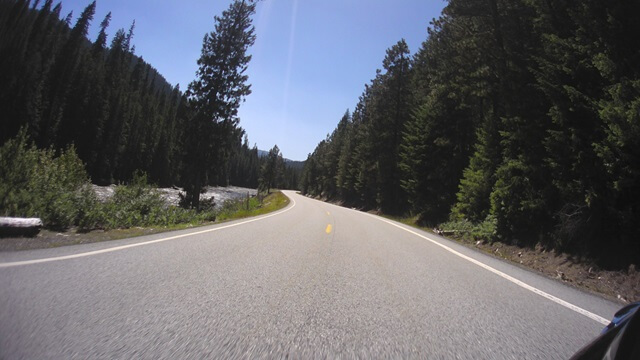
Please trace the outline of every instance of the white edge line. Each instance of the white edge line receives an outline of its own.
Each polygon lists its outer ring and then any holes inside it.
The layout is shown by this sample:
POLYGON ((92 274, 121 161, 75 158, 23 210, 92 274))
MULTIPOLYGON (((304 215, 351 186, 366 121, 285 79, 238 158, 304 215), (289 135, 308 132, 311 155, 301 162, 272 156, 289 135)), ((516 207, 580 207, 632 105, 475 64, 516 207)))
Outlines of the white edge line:
POLYGON ((607 325, 611 322, 605 318, 593 313, 559 298, 534 287, 519 280, 477 260, 463 254, 435 240, 399 225, 393 222, 365 212, 359 212, 401 229, 426 240, 442 248, 447 251, 489 271, 523 288, 565 307, 589 318, 604 325, 607 325))
POLYGON ((278 212, 262 216, 249 220, 205 230, 194 232, 143 242, 131 244, 109 248, 87 252, 70 255, 30 260, 12 262, 0 263, 0 268, 5 268, 26 265, 36 264, 56 261, 72 259, 90 256, 142 246, 172 240, 217 231, 265 219, 282 214, 290 210, 296 206, 295 200, 291 197, 287 196, 292 201, 292 205, 278 212))

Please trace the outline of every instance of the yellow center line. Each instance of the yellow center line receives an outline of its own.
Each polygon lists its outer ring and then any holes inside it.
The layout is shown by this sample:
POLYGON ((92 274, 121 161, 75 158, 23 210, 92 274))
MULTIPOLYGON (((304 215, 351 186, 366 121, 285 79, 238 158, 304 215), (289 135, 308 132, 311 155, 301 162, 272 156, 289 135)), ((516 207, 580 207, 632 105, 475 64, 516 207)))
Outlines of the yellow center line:
POLYGON ((332 230, 332 225, 330 224, 328 224, 325 231, 326 231, 327 234, 330 234, 332 230))

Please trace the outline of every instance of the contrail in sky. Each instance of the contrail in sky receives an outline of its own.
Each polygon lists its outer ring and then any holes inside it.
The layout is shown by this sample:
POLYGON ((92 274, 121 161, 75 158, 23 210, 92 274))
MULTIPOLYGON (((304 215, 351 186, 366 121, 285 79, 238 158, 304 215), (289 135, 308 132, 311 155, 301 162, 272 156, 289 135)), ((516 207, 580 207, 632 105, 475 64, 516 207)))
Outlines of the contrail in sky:
POLYGON ((280 125, 281 128, 280 135, 283 136, 285 128, 288 118, 288 107, 289 89, 294 48, 295 37, 298 0, 293 1, 292 9, 290 26, 289 43, 287 66, 285 75, 285 79, 283 99, 283 114, 280 125))

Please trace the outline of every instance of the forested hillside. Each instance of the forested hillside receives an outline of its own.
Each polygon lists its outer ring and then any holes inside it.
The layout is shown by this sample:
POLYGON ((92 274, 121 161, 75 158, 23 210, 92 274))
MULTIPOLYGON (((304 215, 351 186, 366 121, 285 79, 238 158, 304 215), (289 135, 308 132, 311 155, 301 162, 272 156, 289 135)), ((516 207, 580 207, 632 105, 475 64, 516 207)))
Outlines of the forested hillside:
POLYGON ((170 184, 176 180, 175 165, 180 162, 179 143, 183 106, 183 93, 166 82, 164 78, 140 57, 135 56, 132 41, 134 25, 127 31, 121 29, 116 32, 109 47, 106 43, 110 15, 101 21, 99 37, 92 43, 86 37, 95 9, 95 2, 86 8, 72 27, 70 14, 61 20, 62 4, 52 7, 52 0, 46 0, 39 11, 37 1, 30 9, 28 1, 5 1, 0 2, 0 80, 0 107, 3 111, 1 142, 14 136, 21 127, 28 126, 28 133, 39 147, 64 148, 73 144, 95 182, 104 183, 130 179, 134 170, 139 169, 147 172, 161 184, 170 184))
MULTIPOLYGON (((257 188, 263 162, 258 156, 256 147, 250 148, 234 112, 227 114, 210 114, 208 128, 215 122, 220 123, 211 133, 193 128, 198 116, 194 90, 187 94, 167 82, 152 66, 136 55, 133 43, 135 23, 127 30, 119 28, 107 45, 110 12, 99 24, 101 32, 93 42, 86 37, 95 13, 96 3, 91 3, 72 25, 73 14, 64 15, 62 2, 54 6, 53 1, 0 0, 0 106, 2 120, 0 126, 0 145, 15 136, 23 126, 30 139, 40 148, 65 149, 72 145, 94 183, 106 184, 130 181, 137 170, 147 173, 150 180, 162 186, 177 185, 184 186, 188 180, 185 176, 190 165, 203 168, 208 185, 235 185, 257 188), (206 153, 203 149, 189 149, 188 144, 195 144, 193 132, 208 136, 208 150, 214 155, 195 163, 193 152, 206 153)), ((253 12, 255 3, 240 4, 253 12)), ((284 182, 281 187, 296 187, 284 182)))
POLYGON ((436 225, 446 221, 474 223, 490 233, 490 239, 527 246, 539 244, 591 258, 608 267, 625 267, 632 263, 640 264, 640 41, 639 1, 493 0, 450 0, 439 18, 433 21, 423 44, 413 56, 403 39, 389 49, 374 79, 366 87, 353 111, 345 114, 333 132, 308 156, 301 181, 302 192, 392 214, 417 214, 423 224, 436 225))

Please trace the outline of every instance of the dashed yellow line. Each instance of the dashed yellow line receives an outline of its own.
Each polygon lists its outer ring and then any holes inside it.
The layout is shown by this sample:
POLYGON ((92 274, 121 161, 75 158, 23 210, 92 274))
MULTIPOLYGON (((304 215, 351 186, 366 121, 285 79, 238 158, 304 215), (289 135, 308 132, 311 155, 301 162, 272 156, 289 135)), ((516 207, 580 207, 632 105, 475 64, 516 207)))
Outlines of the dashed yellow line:
POLYGON ((330 234, 332 230, 332 225, 330 224, 328 224, 325 231, 326 231, 327 234, 330 234))
POLYGON ((328 211, 325 213, 329 216, 330 216, 330 212, 328 211))

